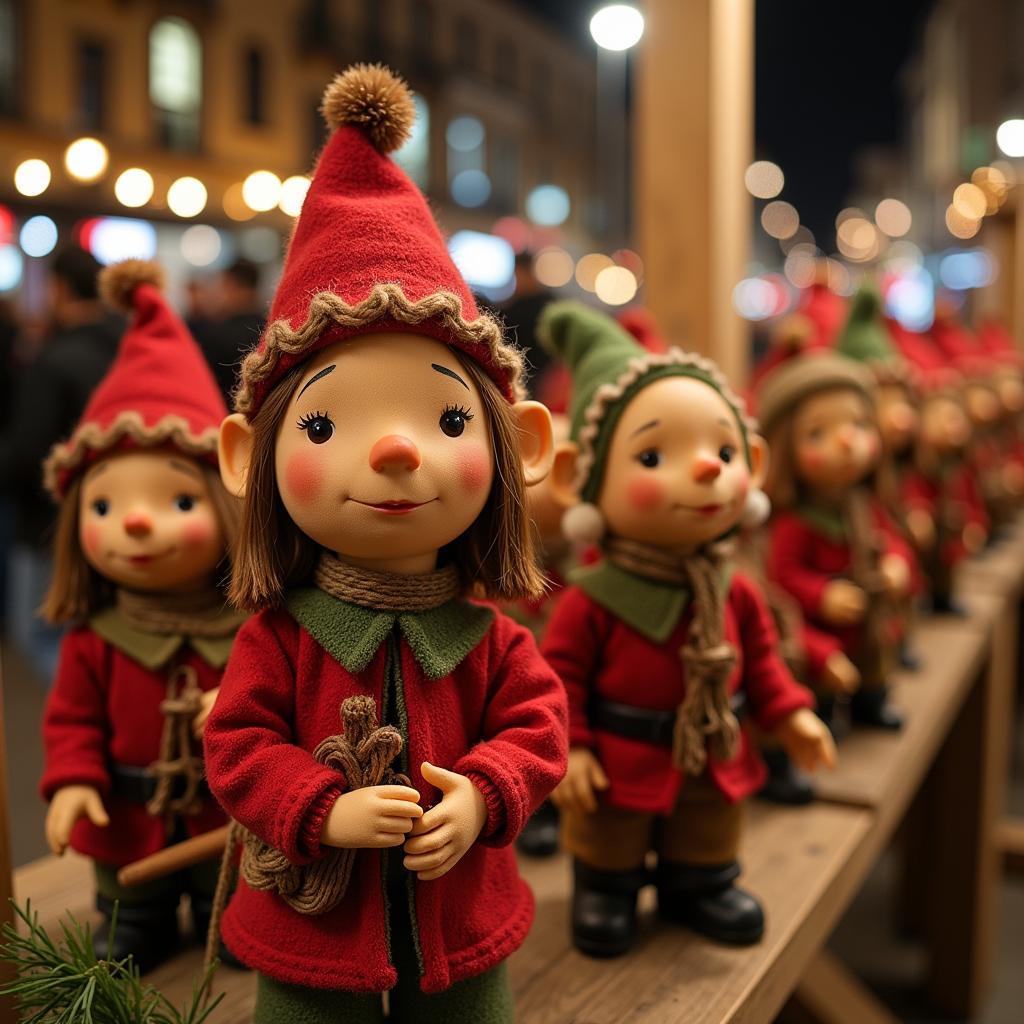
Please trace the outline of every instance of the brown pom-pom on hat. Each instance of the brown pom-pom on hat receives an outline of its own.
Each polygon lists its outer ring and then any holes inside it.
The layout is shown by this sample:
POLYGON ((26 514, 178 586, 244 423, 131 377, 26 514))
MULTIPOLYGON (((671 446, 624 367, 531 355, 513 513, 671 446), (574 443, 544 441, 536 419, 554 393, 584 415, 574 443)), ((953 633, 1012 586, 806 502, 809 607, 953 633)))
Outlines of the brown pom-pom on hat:
POLYGON ((321 111, 329 128, 333 131, 345 123, 361 128, 379 152, 388 153, 398 149, 409 137, 415 118, 415 106, 406 83, 389 69, 381 64, 359 63, 337 75, 324 92, 321 111))
POLYGON ((164 291, 166 279, 164 268, 153 260, 129 259, 109 266, 101 271, 98 278, 99 293, 104 302, 111 308, 130 313, 136 312, 133 298, 135 290, 141 284, 151 285, 159 291, 164 291))

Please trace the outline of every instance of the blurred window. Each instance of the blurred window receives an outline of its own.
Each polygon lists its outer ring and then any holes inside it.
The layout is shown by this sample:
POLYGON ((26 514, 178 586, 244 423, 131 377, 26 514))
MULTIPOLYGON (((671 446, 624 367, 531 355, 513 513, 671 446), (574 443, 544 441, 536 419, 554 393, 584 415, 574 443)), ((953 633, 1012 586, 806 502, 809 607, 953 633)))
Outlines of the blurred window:
POLYGON ((498 41, 496 49, 496 77, 499 85, 513 91, 518 88, 518 52, 514 41, 507 36, 498 41))
POLYGON ((492 173, 495 204, 508 214, 517 212, 519 204, 520 155, 518 139, 510 135, 496 134, 492 144, 492 173))
POLYGON ((11 115, 17 112, 18 82, 18 42, 16 0, 0 0, 0 115, 11 115))
POLYGON ((246 50, 244 60, 245 104, 245 119, 249 124, 260 125, 266 123, 265 100, 265 63, 263 51, 256 47, 251 47, 246 50))
POLYGON ((455 26, 455 48, 456 64, 461 70, 472 72, 478 68, 479 47, 479 35, 476 23, 470 17, 462 16, 457 19, 455 26))
POLYGON ((413 98, 416 111, 416 118, 408 139, 394 154, 394 158, 421 190, 425 191, 429 188, 430 154, 430 115, 429 106, 425 98, 420 93, 414 93, 413 98))
POLYGON ((179 17, 165 17, 154 23, 149 36, 149 92, 161 143, 169 148, 182 151, 193 151, 199 149, 202 94, 202 55, 199 35, 189 22, 179 17))
POLYGON ((475 116, 463 115, 454 118, 448 123, 446 131, 448 184, 451 196, 460 206, 477 207, 484 205, 491 196, 491 183, 486 171, 486 130, 482 122, 475 116))
POLYGON ((421 71, 428 71, 435 61, 434 44, 435 17, 433 5, 427 0, 416 0, 412 9, 412 45, 417 68, 421 71))
POLYGON ((548 118, 551 87, 551 77, 550 66, 544 61, 539 59, 534 61, 531 68, 530 83, 530 100, 535 116, 542 120, 548 118))
POLYGON ((106 81, 106 51, 102 44, 95 42, 81 42, 79 46, 78 59, 79 80, 78 84, 79 128, 88 131, 98 131, 104 126, 106 81))

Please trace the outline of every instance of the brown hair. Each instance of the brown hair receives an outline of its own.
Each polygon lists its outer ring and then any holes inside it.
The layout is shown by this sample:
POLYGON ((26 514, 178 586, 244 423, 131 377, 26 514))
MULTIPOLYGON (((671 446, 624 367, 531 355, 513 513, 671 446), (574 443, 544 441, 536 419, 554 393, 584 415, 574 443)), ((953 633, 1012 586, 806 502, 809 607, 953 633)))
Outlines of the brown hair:
MULTIPOLYGON (((489 598, 509 600, 540 595, 547 585, 537 563, 535 541, 525 501, 525 485, 517 426, 511 407, 489 376, 472 359, 458 359, 478 387, 489 424, 495 467, 494 481, 484 509, 473 524, 441 552, 440 561, 456 565, 465 592, 476 590, 489 598)), ((309 580, 321 548, 298 528, 283 506, 275 479, 275 444, 278 427, 303 372, 302 364, 291 369, 272 389, 251 422, 253 437, 240 533, 234 557, 229 597, 238 607, 252 612, 279 604, 287 587, 309 580)))
MULTIPOLYGON (((115 586, 89 565, 82 552, 79 541, 80 497, 82 478, 80 473, 70 484, 60 504, 54 538, 53 572, 51 582, 38 613, 47 621, 56 624, 79 621, 87 618, 112 602, 115 586)), ((241 517, 241 503, 224 489, 218 470, 204 461, 198 461, 208 488, 212 504, 227 541, 227 551, 218 571, 218 585, 223 586, 227 582, 232 554, 239 532, 241 517)))

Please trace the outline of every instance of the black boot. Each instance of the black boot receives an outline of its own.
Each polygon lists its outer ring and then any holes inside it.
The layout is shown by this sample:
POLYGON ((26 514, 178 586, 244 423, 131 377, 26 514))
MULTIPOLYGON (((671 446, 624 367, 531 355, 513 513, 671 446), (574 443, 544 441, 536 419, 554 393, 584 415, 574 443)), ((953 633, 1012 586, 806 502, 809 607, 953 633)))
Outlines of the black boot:
POLYGON ((738 862, 733 861, 722 865, 708 866, 661 862, 657 869, 658 906, 660 915, 669 921, 684 925, 713 940, 734 945, 749 945, 760 941, 764 931, 764 915, 760 903, 751 895, 733 884, 740 873, 738 862))
POLYGON ((900 666, 906 670, 914 672, 919 671, 921 667, 921 659, 908 642, 904 641, 900 646, 899 653, 899 660, 900 666))
POLYGON ((535 857, 548 857, 557 852, 559 836, 559 816, 557 808, 549 801, 545 801, 528 820, 517 840, 517 848, 524 854, 535 857))
POLYGON ((93 945, 97 959, 119 961, 131 956, 141 973, 147 973, 166 961, 178 949, 177 898, 172 902, 165 899, 145 904, 132 904, 118 903, 112 942, 110 932, 110 925, 114 910, 114 901, 97 894, 97 907, 105 919, 93 932, 93 945))
POLYGON ((574 944, 582 952, 590 956, 604 958, 619 956, 628 951, 634 942, 636 930, 636 908, 638 892, 646 880, 646 872, 641 868, 625 871, 601 871, 590 867, 577 860, 573 862, 575 881, 572 908, 572 931, 574 944))
POLYGON ((903 716, 888 702, 888 687, 879 688, 862 689, 855 693, 851 701, 851 715, 853 722, 861 725, 895 731, 903 727, 903 716))
MULTIPOLYGON (((198 945, 205 949, 212 915, 212 901, 192 895, 191 904, 194 938, 198 945)), ((218 938, 217 957, 221 964, 242 970, 248 970, 247 966, 237 959, 224 943, 222 939, 218 938)))
POLYGON ((785 751, 780 748, 768 748, 761 751, 768 770, 768 778, 758 795, 762 798, 775 803, 786 805, 804 805, 812 801, 815 795, 813 787, 808 778, 794 766, 785 751))
POLYGON ((932 613, 936 615, 948 615, 961 618, 965 617, 967 613, 963 605, 958 601, 949 593, 933 593, 931 597, 931 605, 932 613))

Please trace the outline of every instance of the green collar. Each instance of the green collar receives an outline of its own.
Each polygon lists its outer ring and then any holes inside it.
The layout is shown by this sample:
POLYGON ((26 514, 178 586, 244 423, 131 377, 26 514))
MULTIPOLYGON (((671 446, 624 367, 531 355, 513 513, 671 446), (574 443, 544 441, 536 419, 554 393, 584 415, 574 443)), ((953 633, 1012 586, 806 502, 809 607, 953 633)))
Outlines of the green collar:
MULTIPOLYGON (((132 624, 117 607, 108 607, 89 619, 89 627, 104 640, 149 670, 154 671, 163 667, 185 646, 189 646, 210 666, 217 669, 225 667, 234 639, 234 632, 222 637, 194 637, 183 634, 159 634, 145 631, 132 624)), ((223 614, 224 619, 235 619, 239 626, 243 620, 235 611, 228 609, 223 614)))
POLYGON ((838 510, 815 505, 803 505, 796 508, 797 515, 808 524, 834 542, 844 542, 847 538, 847 528, 841 512, 838 510))
POLYGON ((316 587, 294 589, 286 595, 285 605, 290 614, 333 657, 350 673, 358 674, 367 667, 396 623, 428 679, 439 679, 451 673, 478 644, 489 630, 494 616, 493 609, 457 598, 429 611, 400 613, 380 611, 342 601, 316 587))

